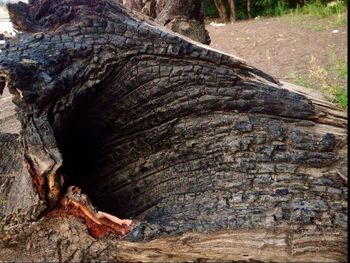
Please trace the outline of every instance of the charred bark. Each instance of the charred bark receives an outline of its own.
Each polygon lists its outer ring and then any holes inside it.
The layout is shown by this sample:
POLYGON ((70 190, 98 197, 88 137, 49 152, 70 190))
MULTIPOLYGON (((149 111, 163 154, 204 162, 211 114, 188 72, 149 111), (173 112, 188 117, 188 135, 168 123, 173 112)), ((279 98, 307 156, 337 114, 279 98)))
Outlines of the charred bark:
POLYGON ((10 16, 18 30, 24 32, 8 42, 0 54, 0 85, 12 94, 21 126, 21 134, 9 133, 0 135, 0 189, 1 193, 0 256, 3 260, 62 261, 109 260, 134 261, 183 261, 198 260, 225 261, 244 260, 267 261, 345 261, 347 257, 346 245, 347 217, 347 146, 346 115, 319 96, 289 84, 281 84, 268 75, 237 58, 197 44, 172 33, 140 14, 127 11, 114 1, 104 0, 38 0, 9 6, 10 16), (81 222, 73 217, 56 219, 65 211, 56 207, 66 188, 72 184, 80 186, 98 209, 134 220, 133 229, 123 241, 112 235, 101 239, 93 239, 81 222))
POLYGON ((210 38, 208 32, 205 28, 202 1, 198 0, 175 1, 173 0, 121 0, 122 4, 130 10, 133 10, 141 12, 153 18, 159 23, 175 32, 177 32, 199 42, 206 44, 210 44, 210 38))

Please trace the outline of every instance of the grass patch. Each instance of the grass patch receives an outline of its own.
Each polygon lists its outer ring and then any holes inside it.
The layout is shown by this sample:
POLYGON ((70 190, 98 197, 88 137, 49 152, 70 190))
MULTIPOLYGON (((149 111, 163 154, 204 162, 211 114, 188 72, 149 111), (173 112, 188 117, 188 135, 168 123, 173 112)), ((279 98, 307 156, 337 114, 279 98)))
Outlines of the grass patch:
POLYGON ((323 27, 319 25, 316 25, 312 27, 312 30, 315 32, 320 32, 326 29, 324 28, 323 27))
POLYGON ((291 73, 292 83, 301 86, 308 88, 317 90, 324 94, 330 101, 339 105, 345 111, 348 107, 348 91, 347 86, 343 87, 336 85, 331 85, 327 84, 326 87, 324 84, 319 85, 315 83, 312 82, 308 77, 301 74, 293 73, 291 73))
POLYGON ((339 104, 344 110, 346 110, 348 106, 348 92, 347 88, 339 88, 335 90, 334 94, 334 98, 335 102, 339 104))
MULTIPOLYGON (((294 11, 286 15, 280 17, 277 19, 288 19, 294 23, 298 26, 308 27, 307 28, 314 32, 322 32, 337 29, 339 30, 342 27, 347 27, 347 11, 337 14, 331 14, 328 16, 324 17, 316 13, 312 14, 305 12, 298 12, 294 11), (313 21, 310 24, 309 21, 313 21)), ((346 31, 346 28, 341 29, 346 31)))
POLYGON ((345 110, 348 108, 348 90, 347 85, 348 67, 347 62, 336 57, 335 53, 331 51, 330 58, 330 62, 332 62, 332 66, 328 68, 324 68, 318 65, 317 64, 315 58, 311 58, 310 65, 311 65, 309 70, 308 75, 304 75, 295 73, 291 73, 290 76, 294 84, 302 86, 308 88, 317 90, 321 92, 328 97, 330 101, 339 105, 345 110))
POLYGON ((334 17, 336 25, 346 25, 347 21, 347 4, 342 0, 337 0, 330 2, 327 5, 320 0, 316 0, 308 3, 303 6, 296 6, 296 8, 291 8, 285 5, 276 5, 276 11, 269 10, 269 13, 274 16, 278 16, 286 14, 296 15, 297 16, 304 15, 309 16, 315 18, 319 18, 334 17))
MULTIPOLYGON (((347 10, 347 6, 344 2, 340 0, 336 0, 329 3, 325 5, 325 4, 321 3, 321 1, 317 1, 310 3, 307 4, 302 7, 299 7, 294 10, 293 11, 294 14, 299 14, 308 15, 314 17, 321 18, 346 14, 347 10)), ((345 18, 347 16, 345 15, 344 15, 345 18)), ((344 20, 343 16, 342 20, 344 20)))
POLYGON ((346 26, 347 24, 347 12, 343 12, 345 13, 341 13, 336 16, 333 22, 333 26, 337 27, 340 26, 346 26))
POLYGON ((341 68, 340 72, 340 76, 346 79, 348 78, 348 68, 347 64, 344 63, 344 66, 341 68))
POLYGON ((341 59, 339 59, 334 49, 331 49, 329 57, 329 60, 332 65, 329 70, 340 78, 344 80, 347 80, 348 74, 348 67, 347 62, 341 59))
POLYGON ((293 72, 291 72, 290 75, 291 82, 295 84, 306 88, 313 89, 317 89, 317 85, 311 82, 308 78, 301 74, 293 72))

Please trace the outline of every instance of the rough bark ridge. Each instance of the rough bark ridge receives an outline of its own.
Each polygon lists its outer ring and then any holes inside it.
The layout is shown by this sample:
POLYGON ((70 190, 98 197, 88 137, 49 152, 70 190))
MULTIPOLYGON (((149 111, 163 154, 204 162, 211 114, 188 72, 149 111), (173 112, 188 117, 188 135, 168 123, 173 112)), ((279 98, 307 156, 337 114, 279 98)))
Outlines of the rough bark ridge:
POLYGON ((131 261, 247 260, 268 261, 345 261, 347 257, 346 247, 347 213, 346 129, 347 117, 321 98, 287 84, 280 85, 273 78, 233 57, 199 45, 171 32, 138 13, 128 12, 114 1, 92 0, 37 0, 8 6, 12 21, 24 33, 9 41, 0 55, 0 88, 10 90, 22 126, 20 135, 2 133, 0 137, 0 191, 1 195, 0 256, 3 260, 42 261, 114 260, 131 261), (125 241, 111 236, 96 240, 89 236, 84 225, 75 218, 51 219, 47 214, 60 198, 64 188, 72 184, 80 186, 90 197, 97 208, 121 217, 132 217, 137 223, 125 241), (153 241, 138 242, 144 239, 153 241))
POLYGON ((123 5, 129 9, 141 12, 148 16, 153 18, 162 25, 172 30, 204 44, 210 44, 210 38, 208 32, 205 28, 202 1, 200 0, 150 0, 119 0, 123 5))

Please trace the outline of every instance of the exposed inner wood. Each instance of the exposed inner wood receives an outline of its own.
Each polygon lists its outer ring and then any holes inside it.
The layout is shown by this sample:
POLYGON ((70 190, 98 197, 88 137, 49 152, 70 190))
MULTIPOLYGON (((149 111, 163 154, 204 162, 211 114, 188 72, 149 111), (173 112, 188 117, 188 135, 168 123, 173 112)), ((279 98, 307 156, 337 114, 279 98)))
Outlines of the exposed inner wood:
MULTIPOLYGON (((121 219, 117 217, 107 213, 101 211, 97 211, 91 203, 87 195, 81 192, 81 188, 74 186, 69 186, 66 193, 60 201, 60 205, 63 206, 64 210, 68 209, 72 211, 71 215, 75 215, 79 217, 83 217, 86 222, 91 222, 87 224, 91 233, 95 234, 95 237, 100 237, 104 235, 101 233, 97 234, 95 229, 104 228, 112 230, 105 232, 106 234, 110 232, 118 235, 123 237, 127 235, 132 229, 132 220, 125 219, 121 219), (78 210, 78 212, 74 211, 78 210)), ((60 215, 60 213, 51 213, 51 215, 56 214, 60 215)))

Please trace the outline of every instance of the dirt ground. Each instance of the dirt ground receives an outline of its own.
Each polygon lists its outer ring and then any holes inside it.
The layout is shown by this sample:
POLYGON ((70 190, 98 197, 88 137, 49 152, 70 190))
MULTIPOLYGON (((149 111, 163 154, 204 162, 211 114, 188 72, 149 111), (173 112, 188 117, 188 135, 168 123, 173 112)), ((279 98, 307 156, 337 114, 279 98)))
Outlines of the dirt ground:
MULTIPOLYGON (((307 77, 312 65, 317 65, 323 68, 328 69, 338 62, 347 63, 347 26, 342 23, 337 23, 336 18, 325 18, 319 19, 306 16, 287 15, 282 17, 264 18, 227 24, 224 26, 211 26, 207 20, 207 27, 212 41, 211 45, 212 47, 237 56, 244 59, 250 64, 262 70, 283 81, 294 82, 293 75, 300 74, 307 77)), ((345 78, 341 81, 346 81, 345 78)))

